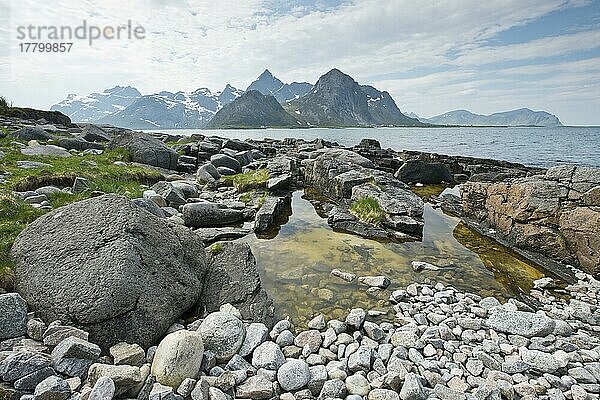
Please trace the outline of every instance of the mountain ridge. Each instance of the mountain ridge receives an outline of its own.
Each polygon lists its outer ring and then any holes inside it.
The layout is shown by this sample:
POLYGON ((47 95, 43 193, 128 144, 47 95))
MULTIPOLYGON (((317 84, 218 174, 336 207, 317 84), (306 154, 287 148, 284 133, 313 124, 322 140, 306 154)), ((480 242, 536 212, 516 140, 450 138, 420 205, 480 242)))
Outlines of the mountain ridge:
POLYGON ((560 120, 557 116, 546 111, 535 111, 525 107, 516 109, 488 114, 477 114, 465 109, 455 110, 429 118, 418 118, 422 121, 434 124, 449 125, 474 126, 540 126, 544 127, 559 126, 563 126, 560 120))
POLYGON ((284 110, 282 106, 273 95, 267 95, 263 94, 257 90, 249 90, 236 99, 219 110, 206 126, 207 129, 244 128, 260 128, 265 127, 290 128, 294 128, 303 126, 302 122, 284 110))

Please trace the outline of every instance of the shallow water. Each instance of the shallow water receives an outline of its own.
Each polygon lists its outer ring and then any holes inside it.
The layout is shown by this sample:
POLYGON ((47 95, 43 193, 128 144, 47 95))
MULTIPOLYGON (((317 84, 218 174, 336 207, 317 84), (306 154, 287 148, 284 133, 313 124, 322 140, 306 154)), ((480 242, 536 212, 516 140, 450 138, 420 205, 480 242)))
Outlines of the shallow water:
MULTIPOLYGON (((293 193, 292 214, 273 239, 264 239, 251 235, 241 240, 249 242, 256 258, 264 287, 274 300, 279 317, 290 317, 297 327, 304 327, 311 317, 320 313, 329 318, 343 318, 351 308, 359 307, 385 311, 389 311, 389 296, 392 290, 403 288, 413 282, 440 282, 485 296, 493 295, 502 299, 516 296, 531 289, 533 280, 543 277, 544 273, 515 253, 491 240, 475 233, 461 223, 458 218, 449 216, 427 204, 424 211, 425 223, 423 240, 403 243, 383 243, 340 232, 334 232, 324 219, 319 216, 302 191, 293 193), (335 268, 361 276, 370 275, 385 275, 393 281, 390 287, 377 293, 367 293, 367 287, 354 283, 348 283, 329 274, 335 268), (425 261, 443 267, 440 271, 414 272, 411 261, 425 261)), ((393 315, 387 314, 381 319, 393 320, 393 315)))
POLYGON ((240 139, 262 139, 267 138, 282 139, 290 137, 311 140, 318 138, 337 142, 344 146, 352 146, 358 144, 362 138, 373 138, 379 140, 383 148, 391 148, 395 150, 413 150, 452 155, 459 155, 510 161, 532 166, 549 167, 559 164, 569 163, 592 166, 600 166, 600 127, 558 127, 554 128, 536 127, 465 127, 443 128, 353 128, 335 129, 323 128, 301 129, 255 129, 233 130, 165 130, 171 134, 188 135, 195 133, 240 139))

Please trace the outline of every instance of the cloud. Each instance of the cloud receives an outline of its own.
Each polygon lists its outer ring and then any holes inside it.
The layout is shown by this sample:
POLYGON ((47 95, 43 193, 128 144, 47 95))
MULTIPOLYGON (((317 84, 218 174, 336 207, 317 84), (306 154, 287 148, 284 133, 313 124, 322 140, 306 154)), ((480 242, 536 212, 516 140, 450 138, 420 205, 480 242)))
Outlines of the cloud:
POLYGON ((466 106, 479 103, 473 99, 474 94, 482 95, 491 86, 512 83, 516 78, 506 75, 519 73, 505 71, 502 77, 488 75, 478 67, 501 60, 518 60, 524 64, 542 56, 563 55, 588 49, 600 42, 597 30, 539 39, 523 44, 491 46, 491 41, 500 33, 517 26, 523 26, 547 14, 588 3, 559 0, 511 0, 495 1, 463 0, 441 0, 434 2, 416 2, 411 0, 297 1, 250 0, 230 2, 216 2, 208 0, 142 0, 122 1, 64 0, 59 3, 36 0, 11 1, 11 24, 0 31, 11 35, 10 54, 0 54, 0 81, 6 94, 18 103, 47 107, 71 92, 88 93, 118 84, 132 84, 145 93, 163 90, 192 90, 200 86, 220 90, 227 82, 243 89, 266 67, 285 81, 305 80, 313 82, 330 68, 337 67, 350 74, 360 82, 371 83, 391 93, 402 108, 432 114, 449 105, 452 94, 466 106), (18 43, 14 38, 15 26, 21 24, 78 24, 84 18, 98 25, 115 25, 131 20, 144 26, 148 33, 145 40, 100 42, 91 47, 79 42, 71 54, 21 54, 16 51, 18 43), (445 70, 409 79, 401 77, 432 68, 445 70))

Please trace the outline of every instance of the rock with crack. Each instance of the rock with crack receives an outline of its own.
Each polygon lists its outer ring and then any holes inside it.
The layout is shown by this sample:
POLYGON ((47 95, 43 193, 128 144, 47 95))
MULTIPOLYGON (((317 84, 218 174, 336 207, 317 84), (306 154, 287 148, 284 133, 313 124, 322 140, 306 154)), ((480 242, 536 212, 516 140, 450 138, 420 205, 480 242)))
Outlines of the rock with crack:
POLYGON ((110 194, 82 201, 57 209, 39 218, 28 226, 16 239, 11 252, 16 265, 16 288, 39 317, 49 321, 59 320, 81 327, 90 333, 90 340, 106 349, 119 342, 137 343, 145 347, 154 344, 174 321, 197 302, 202 290, 202 280, 207 270, 204 246, 199 237, 184 227, 172 224, 140 208, 124 197, 110 194), (49 268, 54 279, 48 280, 49 268))
POLYGON ((256 261, 248 244, 231 242, 223 243, 221 252, 213 254, 209 262, 209 272, 205 280, 203 295, 200 300, 201 304, 205 307, 208 312, 218 311, 221 305, 228 303, 239 309, 244 320, 251 320, 257 322, 262 322, 267 325, 271 325, 274 312, 273 303, 262 286, 256 265, 256 261))

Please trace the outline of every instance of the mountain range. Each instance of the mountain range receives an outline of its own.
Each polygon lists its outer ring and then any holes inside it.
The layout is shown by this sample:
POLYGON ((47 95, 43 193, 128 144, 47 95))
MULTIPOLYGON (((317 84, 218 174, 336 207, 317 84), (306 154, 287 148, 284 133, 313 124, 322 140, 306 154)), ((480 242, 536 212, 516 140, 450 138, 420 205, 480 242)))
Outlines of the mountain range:
POLYGON ((423 122, 438 125, 484 126, 542 126, 547 127, 558 126, 562 126, 562 124, 557 116, 544 111, 534 111, 527 108, 521 108, 514 110, 495 113, 487 115, 476 114, 466 110, 457 110, 449 112, 429 118, 418 117, 413 113, 408 114, 423 122))
POLYGON ((265 71, 254 81, 248 86, 247 91, 255 90, 265 95, 272 95, 280 103, 285 103, 303 96, 310 91, 313 86, 309 83, 303 82, 294 82, 290 84, 286 84, 277 78, 273 76, 271 72, 266 68, 265 71))
POLYGON ((155 129, 249 127, 380 126, 474 125, 531 126, 561 126, 558 117, 546 112, 523 109, 487 115, 478 115, 465 110, 452 111, 438 116, 427 118, 418 117, 414 113, 403 114, 389 93, 367 85, 361 85, 348 75, 334 68, 319 78, 315 85, 304 82, 283 83, 266 68, 263 73, 244 90, 237 89, 228 84, 222 91, 213 93, 207 88, 200 88, 191 92, 176 92, 162 91, 158 93, 143 95, 136 89, 130 86, 119 86, 86 96, 69 94, 66 99, 52 106, 50 110, 57 110, 68 116, 75 122, 101 123, 134 129, 155 129))
POLYGON ((101 93, 93 93, 87 96, 79 96, 75 94, 69 94, 66 99, 52 106, 50 110, 55 111, 59 111, 71 118, 72 121, 83 122, 96 122, 105 117, 109 116, 125 109, 135 101, 142 96, 138 90, 130 86, 117 86, 105 90, 101 93))

